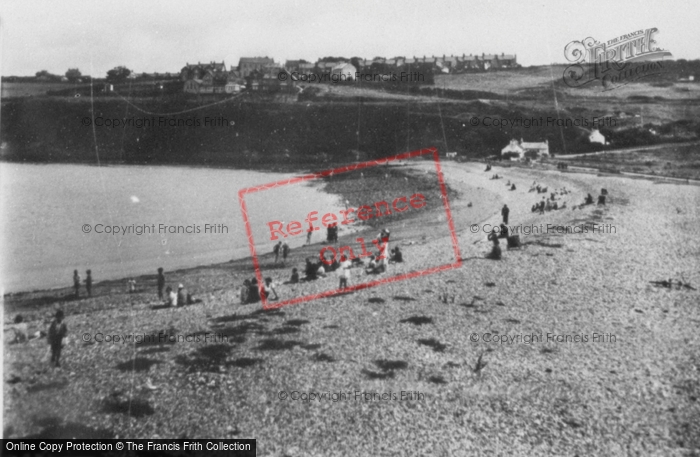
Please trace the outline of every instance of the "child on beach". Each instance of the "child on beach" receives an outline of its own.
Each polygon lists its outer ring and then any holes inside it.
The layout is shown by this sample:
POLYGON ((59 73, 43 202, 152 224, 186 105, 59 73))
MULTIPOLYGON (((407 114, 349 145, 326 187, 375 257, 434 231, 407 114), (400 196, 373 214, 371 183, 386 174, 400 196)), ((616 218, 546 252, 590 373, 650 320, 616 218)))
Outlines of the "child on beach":
POLYGON ((187 292, 184 288, 184 284, 179 284, 178 286, 177 299, 177 306, 185 306, 187 303, 187 292))
POLYGON ((352 263, 343 255, 340 260, 341 260, 340 265, 338 270, 339 282, 339 288, 342 289, 348 287, 348 282, 350 278, 351 273, 350 272, 350 268, 352 267, 352 263))
POLYGON ((65 323, 63 322, 64 314, 62 310, 58 310, 56 313, 55 318, 52 322, 48 330, 47 336, 47 340, 50 347, 51 355, 51 363, 56 367, 60 367, 60 358, 62 346, 62 342, 67 333, 67 328, 65 323))
POLYGON ((292 271, 291 280, 290 278, 290 283, 294 284, 299 283, 299 276, 297 268, 293 268, 292 271))
POLYGON ((314 228, 311 222, 309 222, 309 228, 307 232, 306 244, 311 244, 311 239, 314 228))
POLYGON ((177 305, 177 295, 172 289, 169 285, 166 289, 166 304, 171 307, 176 307, 177 305))

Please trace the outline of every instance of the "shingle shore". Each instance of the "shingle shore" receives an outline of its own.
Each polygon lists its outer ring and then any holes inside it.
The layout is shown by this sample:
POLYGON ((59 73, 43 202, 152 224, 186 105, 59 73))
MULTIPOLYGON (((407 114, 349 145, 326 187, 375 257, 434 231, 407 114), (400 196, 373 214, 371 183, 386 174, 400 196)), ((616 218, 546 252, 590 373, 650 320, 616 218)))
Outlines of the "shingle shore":
MULTIPOLYGON (((243 266, 222 270, 201 268, 181 273, 204 303, 184 308, 152 310, 152 294, 125 295, 121 289, 82 305, 91 313, 69 313, 67 323, 72 338, 65 350, 62 371, 37 372, 46 340, 5 346, 5 374, 18 376, 22 381, 5 385, 5 437, 75 433, 125 437, 257 437, 259 455, 578 455, 677 454, 700 447, 698 291, 656 288, 649 281, 672 278, 700 287, 700 188, 656 183, 650 181, 498 167, 486 174, 480 164, 442 163, 447 183, 461 193, 459 201, 451 201, 463 263, 461 268, 265 312, 258 305, 239 305, 234 288, 252 273, 243 266), (612 224, 617 233, 524 235, 521 250, 505 250, 501 262, 483 259, 490 247, 483 232, 472 234, 469 225, 498 222, 503 201, 510 207, 510 226, 612 224), (118 334, 162 332, 181 335, 226 334, 229 342, 134 345, 85 344, 79 340, 84 332, 118 334), (569 209, 537 215, 529 207, 542 196, 527 191, 533 179, 552 189, 568 187, 569 209), (571 210, 589 192, 596 196, 603 187, 609 191, 609 205, 571 210), (328 393, 321 401, 280 400, 279 394, 328 393), (560 343, 547 339, 547 335, 589 336, 588 342, 560 343), (484 343, 485 334, 507 336, 511 344, 484 343), (615 341, 591 342, 593 334, 615 335, 615 341), (544 342, 523 343, 525 335, 543 335, 544 342), (47 428, 46 415, 55 415, 56 427, 47 428), (518 190, 506 191, 505 181, 514 180, 518 190), (480 354, 487 366, 473 372, 480 354), (505 179, 488 180, 495 171, 505 179), (148 378, 157 389, 145 388, 148 378)), ((407 263, 391 266, 387 276, 455 260, 443 217, 437 212, 392 228, 392 243, 401 245, 407 263)), ((336 287, 336 276, 278 291, 285 297, 336 287)), ((276 271, 276 280, 287 280, 289 268, 276 271)), ((367 279, 353 270, 353 281, 367 279)))

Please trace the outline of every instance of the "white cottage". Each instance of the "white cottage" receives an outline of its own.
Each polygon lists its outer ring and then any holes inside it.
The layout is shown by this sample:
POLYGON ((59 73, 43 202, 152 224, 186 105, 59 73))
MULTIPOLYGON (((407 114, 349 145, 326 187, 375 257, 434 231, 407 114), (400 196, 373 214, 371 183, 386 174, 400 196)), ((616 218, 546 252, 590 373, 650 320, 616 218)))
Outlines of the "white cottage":
POLYGON ((517 157, 512 157, 512 160, 519 160, 529 156, 533 158, 549 157, 549 151, 548 140, 541 142, 524 142, 522 138, 520 141, 512 139, 508 145, 502 149, 501 155, 510 155, 517 154, 517 157))
POLYGON ((357 69, 352 64, 348 63, 339 63, 333 67, 331 71, 331 75, 341 75, 339 76, 334 76, 334 79, 342 81, 347 81, 354 80, 357 69))
POLYGON ((595 129, 590 133, 589 138, 590 143, 597 143, 605 145, 606 143, 604 135, 602 135, 598 129, 595 129))

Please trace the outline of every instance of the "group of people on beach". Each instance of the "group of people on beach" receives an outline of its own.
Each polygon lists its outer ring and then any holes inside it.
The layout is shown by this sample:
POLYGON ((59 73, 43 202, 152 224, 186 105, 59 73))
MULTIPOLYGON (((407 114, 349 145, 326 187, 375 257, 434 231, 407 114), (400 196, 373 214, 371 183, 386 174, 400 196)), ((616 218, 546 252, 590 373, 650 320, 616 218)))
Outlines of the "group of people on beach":
MULTIPOLYGON (((380 274, 386 272, 389 264, 403 262, 403 251, 397 246, 389 250, 390 231, 385 228, 377 236, 377 244, 382 247, 376 252, 370 255, 367 264, 359 257, 351 258, 341 254, 339 258, 327 258, 323 259, 312 257, 305 258, 304 268, 301 276, 298 268, 293 267, 291 271, 291 278, 283 284, 296 284, 326 278, 335 273, 339 280, 339 288, 344 289, 349 287, 353 269, 362 268, 366 274, 380 274)), ((268 277, 261 286, 257 279, 245 280, 243 284, 239 289, 241 303, 253 303, 261 300, 261 295, 276 301, 279 297, 273 279, 268 277)), ((330 226, 327 235, 327 242, 337 242, 337 227, 330 226)), ((277 247, 273 251, 277 262, 277 247)), ((286 243, 277 244, 282 250, 286 243)))
MULTIPOLYGON (((73 279, 73 286, 75 299, 78 299, 80 296, 81 278, 78 272, 78 270, 74 270, 73 279)), ((93 281, 92 274, 89 268, 86 272, 85 286, 86 292, 88 297, 91 297, 92 293, 92 287, 93 281)))
POLYGON ((531 212, 538 212, 543 215, 547 211, 566 209, 567 205, 566 201, 560 202, 562 196, 567 195, 571 192, 564 187, 560 189, 556 189, 554 192, 550 192, 547 187, 542 186, 535 181, 530 188, 529 192, 537 191, 538 194, 542 193, 549 194, 547 197, 543 196, 541 200, 532 205, 531 212))
POLYGON ((259 302, 263 298, 273 300, 278 300, 279 298, 273 281, 271 277, 266 277, 261 287, 256 277, 251 280, 246 279, 243 284, 239 289, 239 296, 242 304, 253 303, 259 302))
POLYGON ((290 252, 290 248, 286 241, 279 241, 273 248, 273 253, 275 256, 275 264, 278 262, 280 254, 282 255, 283 263, 286 263, 286 260, 290 252))

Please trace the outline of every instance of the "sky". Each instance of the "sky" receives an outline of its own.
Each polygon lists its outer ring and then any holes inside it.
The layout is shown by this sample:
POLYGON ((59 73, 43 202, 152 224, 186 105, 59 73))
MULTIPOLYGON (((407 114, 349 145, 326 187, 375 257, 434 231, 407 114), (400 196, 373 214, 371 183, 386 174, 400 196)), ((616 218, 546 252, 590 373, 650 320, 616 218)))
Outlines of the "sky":
POLYGON ((305 59, 312 62, 323 56, 361 57, 366 58, 381 57, 495 53, 517 54, 518 63, 525 66, 565 63, 564 48, 568 42, 591 37, 603 42, 638 30, 657 27, 657 46, 669 50, 675 58, 700 59, 700 0, 643 1, 635 0, 592 0, 580 1, 542 0, 530 2, 519 0, 366 0, 340 1, 283 0, 275 1, 203 0, 199 2, 175 0, 121 1, 83 0, 4 0, 0 5, 0 74, 5 75, 32 75, 41 70, 63 75, 68 68, 79 68, 83 74, 104 77, 109 69, 122 64, 136 72, 178 72, 187 63, 225 61, 227 66, 236 65, 240 57, 269 56, 282 63, 288 59, 305 59))

